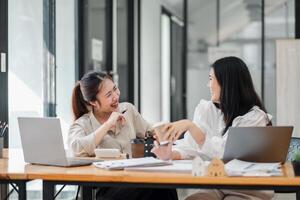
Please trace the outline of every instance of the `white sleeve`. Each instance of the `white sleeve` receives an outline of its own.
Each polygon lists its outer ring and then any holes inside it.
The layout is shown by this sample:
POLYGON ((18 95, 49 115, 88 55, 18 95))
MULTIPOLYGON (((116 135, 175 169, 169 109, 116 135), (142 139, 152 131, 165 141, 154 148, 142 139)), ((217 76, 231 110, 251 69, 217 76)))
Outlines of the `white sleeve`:
POLYGON ((209 125, 209 123, 212 119, 211 120, 211 115, 213 111, 211 106, 215 106, 209 101, 201 100, 195 109, 193 121, 202 131, 203 133, 207 135, 209 132, 210 134, 211 129, 209 125))
POLYGON ((174 147, 173 145, 173 150, 178 152, 180 155, 182 160, 183 159, 188 159, 195 156, 196 155, 192 154, 200 150, 199 149, 198 145, 193 138, 188 132, 186 132, 183 139, 178 140, 176 141, 174 147))
MULTIPOLYGON (((202 145, 198 145, 194 139, 189 132, 186 132, 183 139, 176 141, 174 147, 173 145, 173 150, 178 151, 182 159, 187 159, 195 156, 196 153, 200 151, 202 145)), ((210 102, 203 100, 202 99, 195 109, 193 121, 202 131, 205 134, 210 131, 210 127, 208 125, 207 121, 209 120, 210 106, 210 102)))
POLYGON ((94 155, 94 150, 96 147, 95 142, 94 144, 95 138, 95 132, 93 132, 87 135, 82 127, 78 123, 74 123, 70 128, 69 130, 68 141, 69 146, 75 156, 90 156, 94 155))
POLYGON ((227 135, 222 136, 224 137, 217 136, 213 136, 208 138, 206 138, 205 142, 202 147, 201 152, 207 156, 211 158, 222 158, 224 151, 227 135))

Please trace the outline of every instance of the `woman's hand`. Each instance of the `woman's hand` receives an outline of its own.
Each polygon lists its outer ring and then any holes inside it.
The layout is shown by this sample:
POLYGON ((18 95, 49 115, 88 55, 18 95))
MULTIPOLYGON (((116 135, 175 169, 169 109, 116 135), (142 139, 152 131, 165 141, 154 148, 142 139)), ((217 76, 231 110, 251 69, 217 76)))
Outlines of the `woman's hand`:
POLYGON ((180 120, 178 121, 166 124, 163 126, 162 131, 164 134, 164 138, 169 141, 176 141, 182 134, 190 129, 193 125, 193 124, 191 121, 187 120, 180 120))
POLYGON ((123 126, 124 126, 126 121, 124 115, 118 112, 112 112, 109 118, 106 123, 108 124, 109 128, 109 129, 113 129, 114 130, 117 124, 118 123, 119 123, 123 126))
POLYGON ((168 145, 159 146, 158 142, 156 141, 154 141, 154 146, 151 151, 153 153, 160 159, 163 160, 168 160, 172 159, 172 143, 170 142, 169 141, 168 145))
POLYGON ((122 127, 123 126, 124 126, 126 121, 124 115, 121 113, 116 112, 112 112, 110 116, 106 122, 95 131, 95 138, 94 142, 96 147, 101 141, 105 134, 111 132, 115 133, 116 127, 117 124, 120 123, 122 127))

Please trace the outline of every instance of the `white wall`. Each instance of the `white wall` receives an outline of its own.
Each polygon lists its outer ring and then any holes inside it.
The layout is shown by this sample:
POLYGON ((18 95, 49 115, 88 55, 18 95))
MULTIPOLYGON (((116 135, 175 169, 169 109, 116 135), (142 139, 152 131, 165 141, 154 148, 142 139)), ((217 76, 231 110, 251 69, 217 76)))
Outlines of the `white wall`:
POLYGON ((293 136, 300 136, 300 114, 299 102, 300 96, 299 89, 300 85, 299 81, 300 67, 299 69, 300 61, 299 55, 300 53, 300 40, 280 40, 276 41, 276 59, 277 67, 276 71, 277 99, 277 125, 293 125, 294 127, 293 136))
POLYGON ((162 6, 177 16, 182 17, 182 9, 183 1, 181 0, 175 2, 166 0, 141 0, 141 28, 140 32, 141 42, 141 64, 140 68, 141 72, 141 83, 140 88, 141 94, 141 114, 150 122, 156 122, 162 120, 162 104, 161 95, 162 91, 161 89, 162 85, 161 80, 161 12, 162 6))
POLYGON ((141 113, 145 119, 146 119, 150 122, 156 122, 161 120, 161 104, 160 99, 161 87, 160 78, 161 74, 160 65, 160 25, 161 1, 157 0, 153 1, 145 0, 141 0, 141 28, 140 32, 141 40, 140 38, 141 44, 141 56, 140 61, 141 65, 140 69, 141 79, 141 89, 140 87, 141 95, 141 113))
POLYGON ((71 101, 72 90, 75 84, 75 12, 75 2, 72 0, 61 0, 56 2, 56 62, 57 70, 56 68, 57 81, 57 99, 56 97, 57 104, 57 116, 61 119, 62 131, 64 137, 64 141, 66 141, 68 130, 72 122, 71 101))

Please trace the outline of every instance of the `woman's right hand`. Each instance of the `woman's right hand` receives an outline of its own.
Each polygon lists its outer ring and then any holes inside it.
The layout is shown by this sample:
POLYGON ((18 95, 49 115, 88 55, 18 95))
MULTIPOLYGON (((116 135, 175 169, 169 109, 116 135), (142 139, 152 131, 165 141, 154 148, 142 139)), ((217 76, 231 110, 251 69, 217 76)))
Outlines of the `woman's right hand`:
POLYGON ((115 129, 116 126, 118 122, 119 123, 123 126, 124 126, 126 121, 124 115, 118 112, 112 112, 109 118, 106 123, 108 124, 109 129, 115 129))
POLYGON ((157 141, 154 141, 154 146, 151 151, 153 153, 160 159, 163 160, 168 160, 172 159, 172 143, 170 142, 166 145, 160 146, 157 141))

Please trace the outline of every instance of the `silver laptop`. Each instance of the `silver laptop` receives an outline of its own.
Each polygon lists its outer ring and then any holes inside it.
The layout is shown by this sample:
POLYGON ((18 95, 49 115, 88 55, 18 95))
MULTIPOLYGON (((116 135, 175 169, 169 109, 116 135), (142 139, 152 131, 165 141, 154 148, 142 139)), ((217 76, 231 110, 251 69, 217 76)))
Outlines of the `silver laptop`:
POLYGON ((85 160, 78 158, 67 158, 66 153, 63 142, 60 120, 56 118, 19 117, 18 119, 19 129, 25 162, 36 164, 50 165, 61 166, 73 166, 88 165, 92 163, 92 160, 85 160))
POLYGON ((285 163, 286 158, 293 129, 292 126, 281 127, 271 126, 265 127, 233 127, 229 128, 227 141, 226 141, 224 154, 223 157, 224 162, 227 162, 233 159, 238 159, 251 162, 278 162, 285 163))

